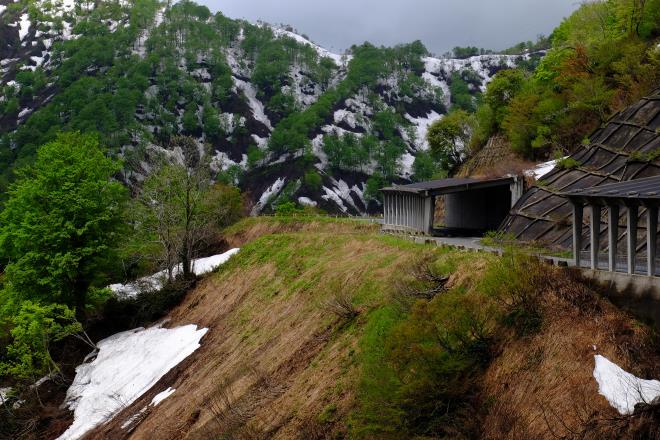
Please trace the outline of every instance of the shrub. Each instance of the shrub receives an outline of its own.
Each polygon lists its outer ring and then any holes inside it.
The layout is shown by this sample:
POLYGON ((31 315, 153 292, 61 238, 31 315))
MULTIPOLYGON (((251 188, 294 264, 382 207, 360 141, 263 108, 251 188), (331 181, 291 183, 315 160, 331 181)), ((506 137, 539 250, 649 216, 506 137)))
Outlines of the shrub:
POLYGON ((557 161, 555 166, 559 169, 571 170, 572 169, 578 168, 581 164, 580 162, 571 157, 566 157, 557 161))

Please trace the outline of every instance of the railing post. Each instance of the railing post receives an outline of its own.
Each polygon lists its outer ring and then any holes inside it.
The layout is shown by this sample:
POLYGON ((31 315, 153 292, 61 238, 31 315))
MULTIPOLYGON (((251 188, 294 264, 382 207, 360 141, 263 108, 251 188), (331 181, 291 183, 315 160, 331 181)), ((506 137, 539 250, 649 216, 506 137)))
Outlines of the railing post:
POLYGON ((628 274, 634 274, 636 270, 636 258, 638 215, 638 206, 633 204, 627 205, 627 270, 628 274))
POLYGON ((609 250, 608 267, 609 271, 616 272, 618 237, 619 205, 608 205, 608 246, 609 250))
POLYGON ((656 265, 655 262, 656 256, 658 216, 658 207, 653 205, 647 207, 647 272, 648 276, 655 276, 656 265))
POLYGON ((581 265, 582 233, 583 213, 583 206, 581 202, 576 201, 572 201, 573 213, 573 246, 574 262, 575 266, 579 268, 581 265))
POLYGON ((591 265, 591 269, 598 269, 598 262, 600 242, 600 231, 601 221, 600 217, 601 213, 601 206, 593 204, 590 207, 591 218, 590 221, 590 233, 591 265))

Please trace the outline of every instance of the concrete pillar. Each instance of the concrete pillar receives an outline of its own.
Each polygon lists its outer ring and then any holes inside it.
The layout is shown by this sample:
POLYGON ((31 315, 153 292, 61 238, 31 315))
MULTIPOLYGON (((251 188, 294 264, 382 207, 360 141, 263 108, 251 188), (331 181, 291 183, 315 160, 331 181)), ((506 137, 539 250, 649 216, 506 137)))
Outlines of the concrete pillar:
POLYGON ((657 250, 656 248, 657 240, 658 214, 658 206, 648 206, 647 209, 647 272, 648 276, 655 276, 656 264, 655 262, 657 250))
POLYGON ((408 208, 408 194, 403 195, 403 226, 408 227, 408 217, 409 213, 408 208))
POLYGON ((574 263, 576 267, 580 267, 581 263, 582 235, 583 211, 583 205, 578 202, 572 202, 573 210, 573 245, 574 263))
POLYGON ((405 194, 404 197, 403 211, 404 215, 404 225, 407 229, 409 225, 409 203, 410 199, 408 194, 405 194))
POLYGON ((614 272, 616 271, 616 261, 618 242, 618 231, 619 209, 619 205, 610 205, 608 208, 608 250, 609 248, 608 257, 608 270, 614 272))
POLYGON ((513 181, 510 185, 511 201, 511 209, 522 196, 524 192, 524 178, 521 176, 514 176, 513 181))
POLYGON ((386 196, 387 204, 387 222, 388 224, 392 224, 392 195, 388 192, 386 196))
POLYGON ((392 196, 393 214, 393 225, 398 225, 398 193, 394 193, 392 196))
POLYGON ((591 269, 598 269, 598 260, 600 244, 600 230, 601 222, 600 218, 601 212, 601 207, 597 205, 590 205, 590 238, 591 260, 591 269))
POLYGON ((433 222, 433 208, 434 208, 433 204, 434 200, 433 197, 428 196, 423 199, 423 226, 422 228, 425 234, 430 235, 432 234, 433 222))
POLYGON ((636 255, 638 216, 638 207, 635 205, 629 205, 627 208, 627 266, 628 274, 635 274, 636 255))
POLYGON ((416 196, 416 207, 415 211, 416 217, 415 226, 418 232, 422 232, 422 227, 420 219, 421 217, 421 203, 420 205, 421 198, 420 196, 416 196))

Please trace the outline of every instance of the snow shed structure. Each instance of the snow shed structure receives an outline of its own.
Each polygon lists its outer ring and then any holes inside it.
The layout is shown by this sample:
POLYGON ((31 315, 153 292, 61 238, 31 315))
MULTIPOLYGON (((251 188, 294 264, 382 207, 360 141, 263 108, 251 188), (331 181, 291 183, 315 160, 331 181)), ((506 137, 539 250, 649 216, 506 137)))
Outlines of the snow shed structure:
POLYGON ((588 206, 589 218, 588 234, 589 240, 589 265, 591 269, 602 269, 600 248, 602 224, 601 215, 603 210, 607 210, 607 271, 614 272, 622 268, 629 274, 645 274, 649 276, 657 276, 658 207, 660 203, 660 175, 584 189, 580 188, 563 193, 571 202, 573 213, 572 229, 574 262, 576 267, 581 267, 584 252, 583 227, 583 213, 585 205, 588 206), (645 211, 642 217, 646 219, 646 251, 643 256, 638 256, 638 226, 641 208, 645 211), (625 240, 626 244, 624 252, 619 252, 618 243, 620 239, 619 228, 621 208, 625 209, 625 240), (642 258, 646 259, 639 267, 637 262, 642 258))
MULTIPOLYGON (((566 250, 572 249, 573 232, 572 227, 573 208, 567 194, 575 190, 592 188, 660 175, 660 88, 613 116, 592 134, 588 145, 578 147, 565 166, 558 166, 540 178, 538 184, 530 188, 513 208, 501 229, 519 240, 528 242, 537 241, 551 247, 566 250)), ((639 242, 638 253, 645 249, 646 220, 643 205, 640 209, 641 218, 638 226, 639 242)), ((606 247, 607 225, 603 216, 604 229, 600 235, 600 248, 606 247)), ((621 234, 619 248, 625 248, 625 235, 621 234)), ((620 222, 625 224, 625 218, 621 217, 620 222)))
POLYGON ((384 195, 383 212, 383 231, 433 235, 435 231, 434 226, 436 197, 443 196, 445 215, 443 229, 455 233, 472 235, 497 229, 508 214, 510 209, 522 195, 524 182, 522 177, 513 176, 493 179, 451 178, 388 187, 381 189, 384 195))

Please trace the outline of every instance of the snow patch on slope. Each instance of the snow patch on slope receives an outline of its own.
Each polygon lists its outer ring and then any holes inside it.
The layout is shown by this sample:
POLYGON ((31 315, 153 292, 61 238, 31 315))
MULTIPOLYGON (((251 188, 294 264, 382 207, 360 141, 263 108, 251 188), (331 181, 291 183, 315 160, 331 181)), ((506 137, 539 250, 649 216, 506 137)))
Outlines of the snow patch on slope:
POLYGON ((151 402, 151 405, 156 406, 168 397, 172 395, 172 394, 177 390, 170 387, 169 386, 166 390, 160 393, 155 396, 154 397, 151 402))
POLYGON ((31 23, 29 19, 29 17, 27 13, 25 13, 21 15, 19 25, 20 25, 19 32, 19 38, 22 42, 29 32, 29 30, 31 23))
MULTIPOLYGON (((154 274, 134 281, 126 284, 113 284, 107 287, 114 292, 117 297, 122 298, 130 298, 135 296, 142 292, 146 292, 160 290, 164 285, 167 278, 167 270, 163 270, 154 274)), ((239 252, 239 248, 234 248, 224 253, 208 257, 193 260, 193 271, 197 276, 202 275, 212 271, 228 261, 234 255, 239 252)), ((173 271, 174 277, 182 270, 179 264, 173 271)))
MULTIPOLYGON (((431 78, 437 76, 449 77, 452 73, 467 70, 472 70, 482 79, 481 90, 484 93, 487 83, 492 80, 491 71, 506 68, 512 68, 516 66, 516 60, 522 58, 527 59, 530 55, 503 55, 492 54, 488 55, 480 55, 462 59, 439 58, 427 57, 423 58, 426 72, 430 74, 423 76, 428 80, 434 82, 439 85, 440 81, 436 78, 431 78)), ((443 86, 443 90, 448 97, 448 89, 445 91, 443 86)))
POLYGON ((317 52, 320 57, 324 57, 331 58, 336 64, 340 66, 344 64, 344 59, 347 63, 350 58, 348 57, 342 57, 342 55, 336 54, 329 51, 328 50, 293 32, 270 26, 274 34, 279 37, 289 37, 294 39, 298 42, 310 46, 317 52))
POLYGON ((4 388, 0 388, 0 406, 2 406, 5 402, 12 391, 12 388, 10 387, 6 387, 4 388))
POLYGON ((599 355, 595 355, 595 364, 593 375, 599 386, 599 393, 605 397, 612 406, 618 410, 620 414, 625 415, 633 413, 635 405, 639 403, 649 403, 660 396, 660 381, 656 380, 647 380, 641 379, 627 372, 603 356, 599 355))
POLYGON ((141 328, 116 334, 98 343, 98 354, 92 362, 83 364, 76 368, 76 376, 73 383, 67 392, 65 405, 74 412, 73 424, 57 440, 73 440, 81 438, 91 429, 110 420, 120 411, 131 404, 154 385, 170 370, 199 348, 201 339, 209 329, 198 329, 195 324, 170 329, 155 327, 147 329, 141 328))
POLYGON ((553 170, 559 160, 553 160, 545 162, 536 165, 534 168, 524 171, 524 174, 527 176, 533 177, 538 180, 543 176, 553 170))
POLYGON ((257 121, 262 122, 271 132, 273 128, 269 119, 265 113, 264 105, 257 98, 257 94, 256 90, 252 84, 234 77, 233 78, 236 89, 241 89, 248 100, 249 105, 254 117, 257 121))
POLYGON ((427 139, 427 135, 430 125, 439 120, 444 116, 433 110, 425 116, 427 117, 422 117, 414 118, 408 114, 404 115, 406 119, 412 123, 415 128, 416 139, 415 140, 415 145, 418 150, 425 151, 429 149, 429 145, 427 139))
POLYGON ((257 215, 261 212, 271 199, 273 197, 279 193, 283 189, 284 185, 286 179, 282 177, 277 179, 273 184, 266 189, 257 202, 251 211, 251 215, 257 215))

